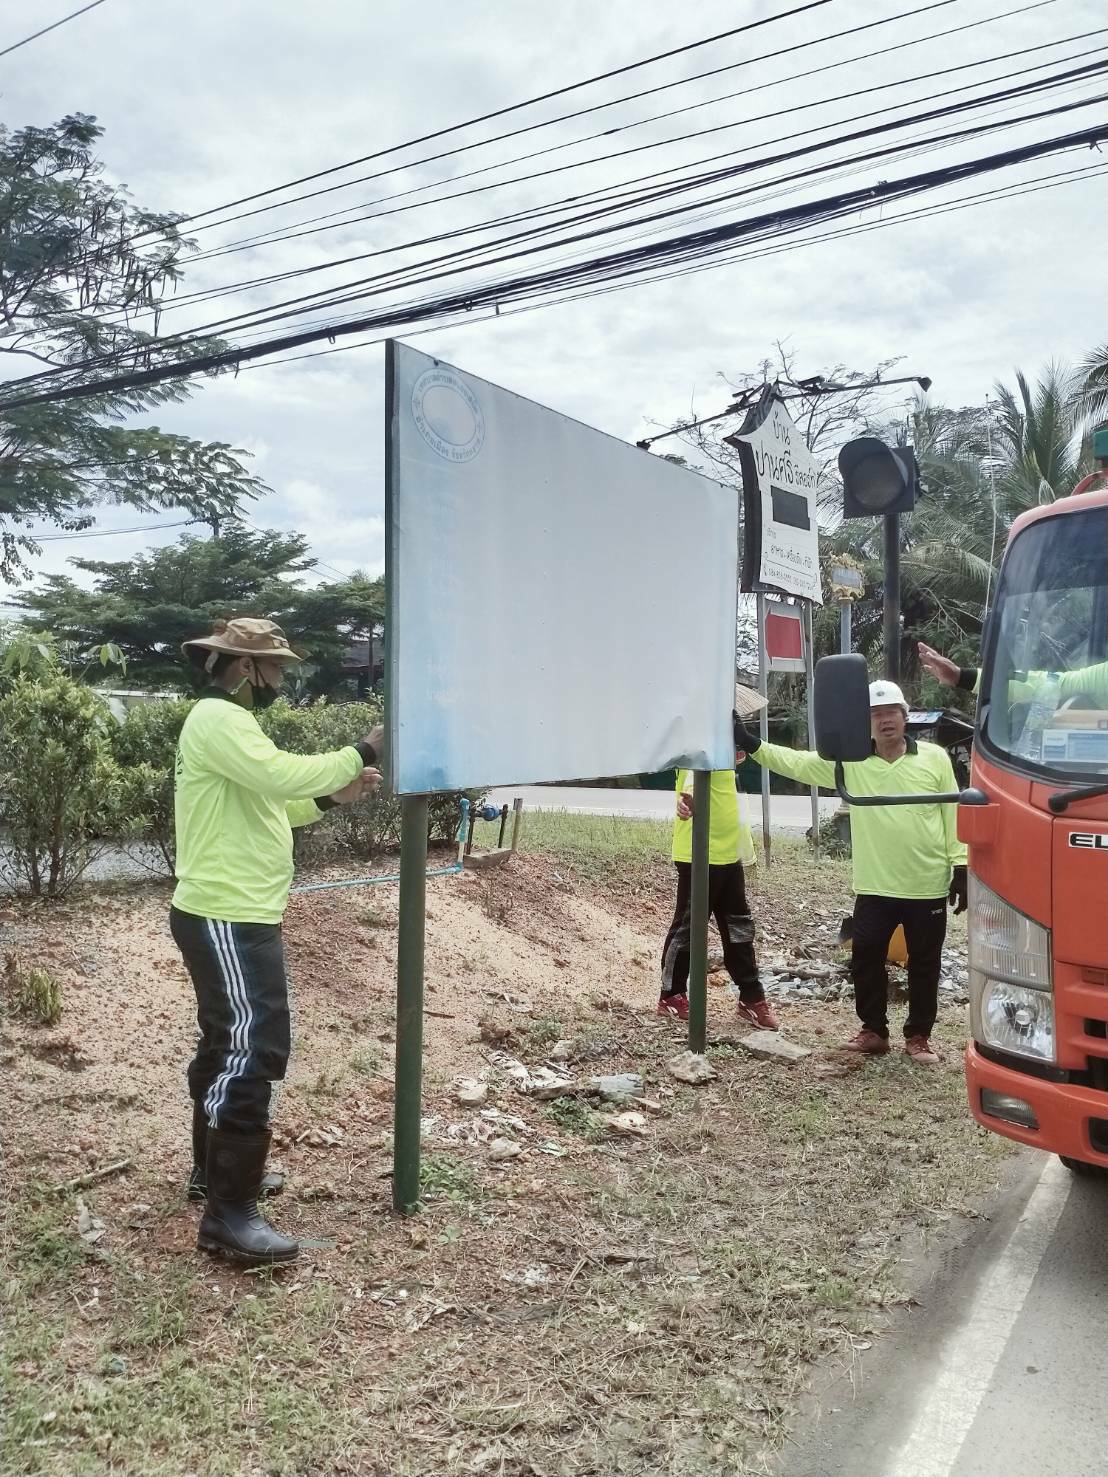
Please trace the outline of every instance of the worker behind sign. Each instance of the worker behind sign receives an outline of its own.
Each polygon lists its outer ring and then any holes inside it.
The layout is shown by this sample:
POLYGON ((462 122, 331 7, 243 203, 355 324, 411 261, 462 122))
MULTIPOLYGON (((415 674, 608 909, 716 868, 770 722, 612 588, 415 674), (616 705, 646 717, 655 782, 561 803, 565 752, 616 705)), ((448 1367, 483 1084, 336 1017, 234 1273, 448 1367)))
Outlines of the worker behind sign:
POLYGON ((193 1164, 188 1198, 207 1201, 197 1240, 199 1247, 254 1264, 289 1261, 298 1255, 297 1242, 278 1233, 258 1211, 270 1138, 269 1113, 273 1082, 283 1079, 291 1045, 288 990, 283 957, 281 925, 293 873, 292 829, 312 822, 335 804, 347 804, 376 789, 381 777, 372 765, 381 745, 381 729, 339 751, 309 757, 282 752, 264 735, 253 713, 276 699, 287 666, 301 659, 271 620, 241 618, 217 623, 213 633, 183 643, 186 656, 208 682, 183 725, 176 756, 175 810, 177 883, 170 914, 171 932, 188 968, 196 996, 199 1042, 187 1076, 193 1104, 193 1164))
MULTIPOLYGON (((852 974, 861 1029, 845 1047, 867 1056, 889 1052, 886 956, 896 927, 903 926, 908 952, 909 1010, 904 1025, 905 1050, 913 1062, 933 1066, 940 1058, 929 1042, 937 1014, 941 953, 946 931, 948 901, 958 913, 966 908, 967 882, 966 849, 956 836, 955 804, 931 804, 857 807, 850 812, 855 901, 852 924, 852 974)), ((949 755, 939 746, 916 741, 905 733, 908 710, 901 688, 889 681, 876 681, 869 688, 873 753, 865 760, 845 765, 847 789, 859 796, 954 792, 957 787, 949 755)), ((735 739, 760 765, 792 779, 834 789, 835 764, 817 755, 763 742, 743 726, 735 739)))
MULTIPOLYGON (((709 910, 720 934, 725 966, 740 994, 736 1008, 740 1019, 761 1029, 776 1030, 780 1026, 765 997, 759 976, 754 945, 755 929, 745 894, 744 865, 754 861, 754 850, 749 828, 741 817, 735 770, 711 771, 709 831, 709 910)), ((673 831, 672 857, 678 877, 674 916, 663 947, 661 966, 662 983, 657 1013, 687 1020, 691 930, 692 820, 694 809, 691 771, 679 770, 676 779, 676 815, 673 831)), ((736 688, 736 716, 740 709, 750 716, 766 704, 759 694, 739 684, 736 688)))

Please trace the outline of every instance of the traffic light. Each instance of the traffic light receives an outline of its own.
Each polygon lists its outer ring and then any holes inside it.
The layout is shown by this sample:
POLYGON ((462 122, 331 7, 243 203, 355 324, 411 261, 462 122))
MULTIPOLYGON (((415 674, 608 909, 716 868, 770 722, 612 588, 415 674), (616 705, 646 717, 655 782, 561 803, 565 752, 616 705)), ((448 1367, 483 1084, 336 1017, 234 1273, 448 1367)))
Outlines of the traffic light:
POLYGON ((913 450, 908 447, 891 448, 876 437, 861 437, 846 443, 839 452, 838 465, 844 488, 843 518, 873 517, 910 511, 921 494, 919 467, 913 450))

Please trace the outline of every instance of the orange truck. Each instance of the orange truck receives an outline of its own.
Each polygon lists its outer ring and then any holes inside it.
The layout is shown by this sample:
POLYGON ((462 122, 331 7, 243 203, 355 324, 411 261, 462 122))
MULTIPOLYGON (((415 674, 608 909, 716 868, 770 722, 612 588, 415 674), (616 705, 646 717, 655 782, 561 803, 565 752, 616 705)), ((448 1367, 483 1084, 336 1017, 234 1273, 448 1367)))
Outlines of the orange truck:
MULTIPOLYGON (((1011 529, 985 634, 970 788, 947 798, 959 800, 958 829, 969 850, 970 1039, 964 1054, 969 1105, 976 1120, 992 1131, 1057 1154, 1074 1173, 1108 1171, 1108 434, 1098 431, 1093 449, 1102 469, 1080 483, 1069 497, 1026 512, 1011 529)), ((865 662, 860 656, 841 656, 818 663, 814 698, 817 744, 824 757, 842 762, 863 758, 870 752, 865 662)))

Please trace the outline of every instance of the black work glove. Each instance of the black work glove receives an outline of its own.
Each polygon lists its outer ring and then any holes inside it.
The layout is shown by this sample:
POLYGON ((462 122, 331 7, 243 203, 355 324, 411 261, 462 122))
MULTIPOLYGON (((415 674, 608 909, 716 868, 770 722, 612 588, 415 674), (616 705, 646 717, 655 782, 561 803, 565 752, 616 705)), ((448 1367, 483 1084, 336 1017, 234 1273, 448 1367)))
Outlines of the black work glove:
POLYGON ((733 726, 735 747, 749 754, 756 752, 761 744, 761 739, 757 734, 750 731, 738 714, 733 712, 733 726))
POLYGON ((967 910, 968 904, 968 878, 967 865, 954 865, 950 889, 948 895, 948 903, 952 906, 954 914, 957 915, 967 910))

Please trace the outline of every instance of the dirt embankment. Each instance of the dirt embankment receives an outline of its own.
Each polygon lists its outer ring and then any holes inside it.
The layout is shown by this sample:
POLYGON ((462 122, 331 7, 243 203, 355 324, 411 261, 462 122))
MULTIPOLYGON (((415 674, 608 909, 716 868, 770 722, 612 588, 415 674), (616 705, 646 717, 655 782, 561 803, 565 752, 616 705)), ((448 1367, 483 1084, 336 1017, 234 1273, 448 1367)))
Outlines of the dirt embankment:
MULTIPOLYGON (((703 1088, 679 1085, 666 1065, 683 1044, 680 1028, 655 1016, 657 951, 670 914, 670 876, 664 862, 590 880, 566 861, 534 854, 503 873, 443 879, 428 885, 424 1214, 402 1222, 389 1214, 396 894, 390 887, 302 895, 290 906, 285 938, 295 993, 296 1056, 276 1109, 276 1158, 289 1180, 272 1218, 310 1242, 297 1266, 278 1274, 244 1274, 195 1252, 197 1210, 183 1202, 189 1112, 182 1079, 194 1036, 192 993, 167 931, 165 893, 147 890, 44 909, 6 908, 0 946, 62 981, 63 1016, 49 1028, 6 1015, 0 1049, 6 1104, 7 1411, 0 1466, 13 1473, 493 1473, 526 1477, 757 1471, 780 1437, 812 1359, 866 1348, 903 1294, 896 1279, 900 1245, 962 1213, 994 1181, 999 1149, 965 1118, 955 1049, 937 1072, 921 1073, 897 1054, 876 1063, 845 1063, 830 1049, 855 1026, 847 1004, 795 998, 781 1004, 786 1034, 813 1053, 790 1067, 723 1045, 712 1054, 717 1077, 703 1088), (577 1083, 600 1073, 631 1072, 643 1077, 642 1119, 620 1130, 613 1105, 579 1094, 541 1102, 521 1091, 510 1064, 550 1065, 577 1083), (129 1168, 73 1193, 53 1188, 127 1158, 129 1168), (463 1076, 488 1084, 483 1105, 460 1107, 453 1086, 463 1076)), ((785 867, 753 895, 767 952, 829 951, 830 929, 846 900, 842 868, 785 867)), ((731 998, 716 983, 710 992, 710 1032, 735 1037, 731 998)), ((946 1011, 938 1035, 952 1049, 961 1035, 961 1011, 946 1011)))

